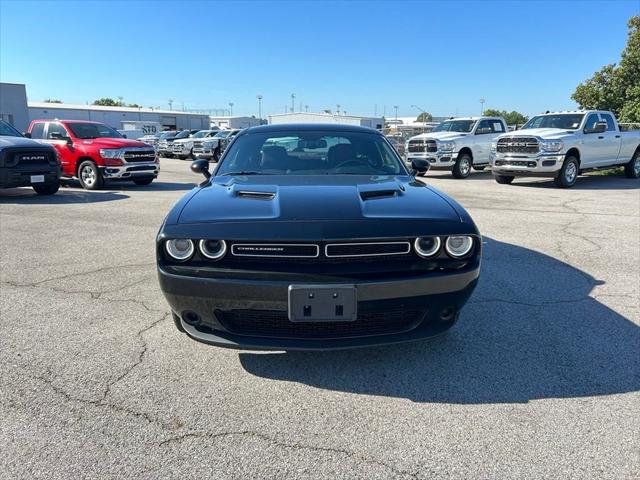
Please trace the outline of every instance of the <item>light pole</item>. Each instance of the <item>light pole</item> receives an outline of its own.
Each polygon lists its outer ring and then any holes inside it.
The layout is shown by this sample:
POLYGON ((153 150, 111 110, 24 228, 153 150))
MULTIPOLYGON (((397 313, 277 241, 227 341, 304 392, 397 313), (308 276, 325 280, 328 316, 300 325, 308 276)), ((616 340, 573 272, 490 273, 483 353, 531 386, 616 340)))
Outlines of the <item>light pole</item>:
POLYGON ((419 110, 423 116, 423 127, 426 131, 427 112, 423 109, 420 107, 416 105, 411 105, 411 107, 413 107, 419 110))
POLYGON ((397 123, 398 109, 399 107, 396 105, 393 107, 395 111, 395 119, 397 123))
POLYGON ((481 116, 482 116, 484 111, 484 107, 485 99, 483 98, 482 97, 479 101, 481 105, 481 116))
POLYGON ((263 95, 259 94, 256 97, 258 101, 259 116, 259 120, 261 120, 261 100, 263 99, 263 95))
POLYGON ((309 106, 307 105, 305 105, 305 112, 309 112, 308 111, 309 106))
POLYGON ((172 110, 173 100, 174 99, 168 99, 169 109, 170 110, 172 110))
POLYGON ((336 107, 337 107, 336 114, 339 115, 340 113, 340 106, 341 108, 340 104, 337 104, 336 107))
POLYGON ((230 117, 234 116, 233 115, 233 108, 234 104, 233 102, 229 102, 229 104, 228 104, 230 108, 230 117))
POLYGON ((294 105, 295 97, 296 97, 295 93, 292 93, 291 96, 291 111, 292 113, 296 110, 294 110, 294 105))

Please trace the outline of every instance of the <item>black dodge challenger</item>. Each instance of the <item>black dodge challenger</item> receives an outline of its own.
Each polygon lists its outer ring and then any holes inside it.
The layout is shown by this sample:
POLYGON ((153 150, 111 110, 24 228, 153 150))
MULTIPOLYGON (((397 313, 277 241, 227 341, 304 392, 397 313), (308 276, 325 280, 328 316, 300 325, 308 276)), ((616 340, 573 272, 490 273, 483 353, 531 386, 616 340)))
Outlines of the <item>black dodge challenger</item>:
POLYGON ((437 335, 452 327, 480 277, 481 237, 468 213, 452 198, 415 179, 415 173, 426 171, 429 165, 418 160, 409 172, 389 142, 377 131, 353 125, 265 125, 244 130, 234 139, 211 174, 206 160, 196 160, 191 167, 207 179, 184 197, 170 211, 157 235, 157 262, 160 285, 171 308, 177 328, 195 340, 220 346, 259 349, 338 349, 410 341, 437 335))

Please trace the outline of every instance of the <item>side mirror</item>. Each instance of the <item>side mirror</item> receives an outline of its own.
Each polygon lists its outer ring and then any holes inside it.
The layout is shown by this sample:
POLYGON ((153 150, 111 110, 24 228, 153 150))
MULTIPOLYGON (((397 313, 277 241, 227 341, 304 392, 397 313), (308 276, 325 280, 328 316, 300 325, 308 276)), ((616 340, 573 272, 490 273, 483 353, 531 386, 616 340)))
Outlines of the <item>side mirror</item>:
POLYGON ((204 159, 198 159, 191 163, 191 167, 192 172, 196 173, 201 174, 207 179, 211 178, 211 174, 209 171, 209 162, 204 159))
POLYGON ((428 160, 424 159, 418 159, 414 158, 411 162, 411 167, 414 172, 422 174, 422 173, 426 173, 430 168, 430 164, 428 160))
POLYGON ((478 135, 482 135, 492 133, 492 132, 491 128, 490 128, 486 127, 488 128, 479 128, 477 129, 475 134, 478 135))
POLYGON ((122 134, 122 137, 126 139, 127 137, 127 135, 126 134, 122 134))
POLYGON ((55 140, 63 140, 63 138, 64 138, 62 134, 58 132, 52 132, 50 133, 49 134, 49 138, 55 140))
POLYGON ((607 130, 608 126, 606 122, 597 122, 593 128, 585 128, 584 131, 585 134, 594 134, 603 133, 607 130))
POLYGON ((30 132, 23 132, 23 136, 27 138, 32 138, 32 136, 30 132))

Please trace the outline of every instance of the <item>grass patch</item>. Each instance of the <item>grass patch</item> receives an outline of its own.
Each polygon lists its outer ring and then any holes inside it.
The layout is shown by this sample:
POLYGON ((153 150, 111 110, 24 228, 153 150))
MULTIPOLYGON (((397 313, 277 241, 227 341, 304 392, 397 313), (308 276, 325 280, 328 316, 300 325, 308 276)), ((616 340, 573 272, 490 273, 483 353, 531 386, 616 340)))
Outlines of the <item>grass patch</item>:
POLYGON ((600 176, 618 176, 622 175, 624 171, 624 167, 614 167, 610 168, 598 170, 597 170, 585 173, 587 174, 585 175, 600 176))

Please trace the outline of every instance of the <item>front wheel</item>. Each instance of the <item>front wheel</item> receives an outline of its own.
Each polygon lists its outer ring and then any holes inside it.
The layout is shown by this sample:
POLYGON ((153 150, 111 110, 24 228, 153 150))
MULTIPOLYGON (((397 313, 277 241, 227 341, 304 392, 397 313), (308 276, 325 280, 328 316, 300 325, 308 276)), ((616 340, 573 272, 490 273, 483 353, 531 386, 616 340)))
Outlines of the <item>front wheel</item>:
POLYGON ((632 179, 636 178, 640 178, 640 149, 635 152, 635 153, 631 160, 626 164, 624 168, 626 177, 632 179))
POLYGON ((150 178, 146 178, 134 179, 133 181, 136 185, 143 186, 148 185, 152 183, 154 179, 153 177, 148 177, 150 178))
POLYGON ((104 184, 104 179, 96 164, 92 161, 83 161, 78 169, 78 178, 83 188, 90 190, 96 190, 101 188, 104 184))
POLYGON ((38 195, 52 195, 56 193, 59 189, 60 185, 59 183, 54 183, 52 184, 32 185, 32 187, 38 195))
POLYGON ((454 178, 460 179, 467 178, 470 174, 472 163, 472 159, 469 154, 460 154, 457 159, 452 171, 454 178))
POLYGON ((577 158, 573 156, 568 156, 565 160, 562 167, 558 173, 554 178, 555 185, 561 188, 568 188, 572 187, 576 183, 579 173, 579 164, 577 158))
POLYGON ((500 184, 511 184, 514 180, 515 177, 513 176, 499 175, 495 175, 495 181, 500 184))

